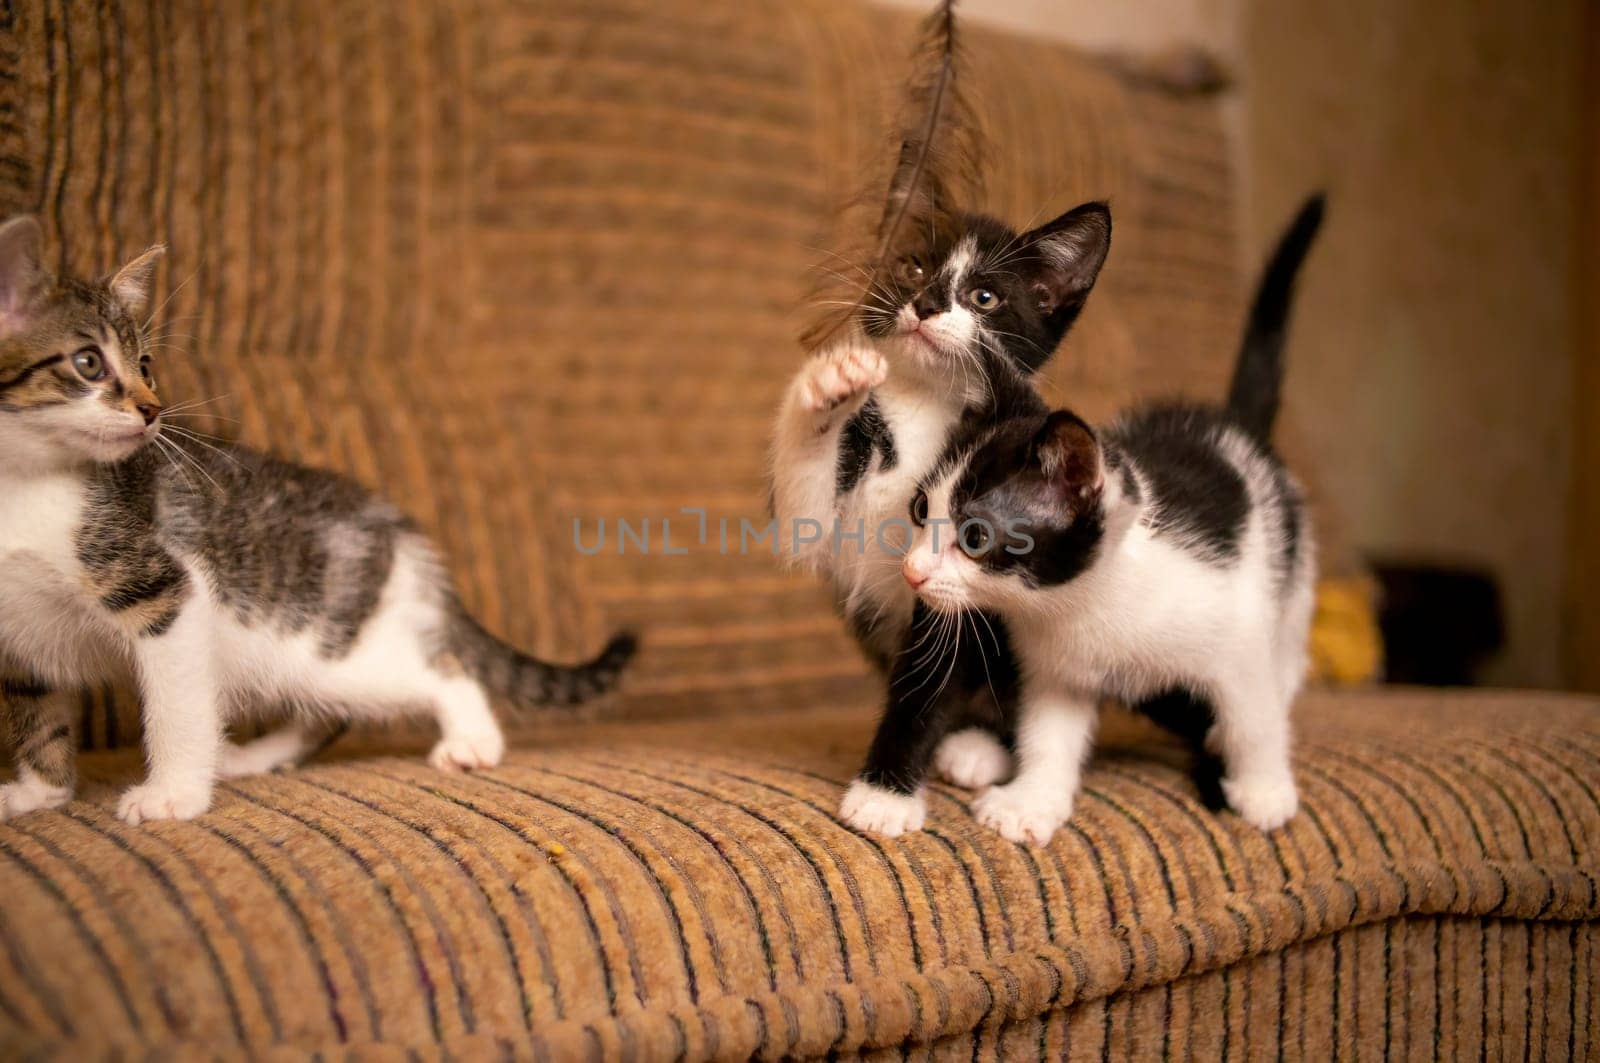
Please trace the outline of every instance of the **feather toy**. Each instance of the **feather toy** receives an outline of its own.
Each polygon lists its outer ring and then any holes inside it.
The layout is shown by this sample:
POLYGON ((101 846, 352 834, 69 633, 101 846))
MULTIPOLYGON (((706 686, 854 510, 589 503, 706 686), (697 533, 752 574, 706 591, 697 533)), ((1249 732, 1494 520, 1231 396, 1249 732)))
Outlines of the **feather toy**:
POLYGON ((858 310, 897 258, 928 235, 948 230, 958 213, 976 208, 982 198, 984 135, 964 85, 963 61, 954 14, 954 0, 942 0, 937 9, 924 20, 913 56, 898 128, 899 150, 871 244, 861 238, 856 252, 836 255, 825 271, 828 277, 817 293, 820 312, 802 332, 801 343, 812 352, 852 326, 858 310))

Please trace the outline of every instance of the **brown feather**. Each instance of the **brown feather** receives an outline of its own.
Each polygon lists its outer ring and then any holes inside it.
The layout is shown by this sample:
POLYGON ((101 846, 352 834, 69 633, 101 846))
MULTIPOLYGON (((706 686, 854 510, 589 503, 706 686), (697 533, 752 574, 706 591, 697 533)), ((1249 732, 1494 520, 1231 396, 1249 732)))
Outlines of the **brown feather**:
POLYGON ((820 286, 818 315, 804 330, 800 339, 808 351, 814 351, 852 325, 858 309, 900 254, 922 231, 946 231, 960 212, 976 208, 982 199, 984 139, 978 118, 963 86, 963 58, 956 29, 953 0, 944 0, 922 24, 897 128, 898 154, 871 244, 862 238, 854 251, 835 255, 824 269, 832 280, 820 286))

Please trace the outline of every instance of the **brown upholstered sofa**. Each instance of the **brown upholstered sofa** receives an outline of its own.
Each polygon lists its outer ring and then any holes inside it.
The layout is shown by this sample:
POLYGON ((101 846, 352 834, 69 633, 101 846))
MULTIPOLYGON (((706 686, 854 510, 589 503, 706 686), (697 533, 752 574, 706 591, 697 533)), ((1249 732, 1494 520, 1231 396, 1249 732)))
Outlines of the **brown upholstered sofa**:
MULTIPOLYGON (((134 719, 104 690, 83 696, 84 800, 0 826, 0 1053, 8 1057, 723 1058, 806 1056, 1593 1057, 1600 972, 1600 705, 1590 698, 1536 694, 1308 693, 1297 710, 1303 814, 1271 837, 1201 807, 1178 749, 1132 719, 1111 718, 1073 822, 1048 849, 1016 847, 975 826, 960 790, 934 787, 928 831, 890 842, 849 832, 832 815, 869 734, 878 687, 814 586, 737 547, 738 518, 762 521, 766 417, 797 358, 793 311, 834 201, 882 142, 875 134, 910 23, 835 0, 410 0, 384 1, 15 0, 0 6, 0 210, 37 210, 76 269, 100 268, 155 239, 167 241, 172 344, 160 368, 168 398, 216 398, 217 427, 383 487, 444 541, 468 602, 497 630, 544 654, 578 657, 619 624, 638 628, 647 647, 623 694, 588 722, 522 727, 503 767, 466 778, 429 771, 414 733, 356 735, 302 771, 227 785, 204 818, 128 829, 108 809, 138 770, 134 719), (617 519, 653 522, 653 550, 616 552, 617 519), (574 547, 575 519, 589 545, 604 518, 609 548, 590 557, 574 547), (684 555, 661 552, 664 518, 684 555)), ((1232 177, 1215 103, 1132 82, 1085 56, 1005 37, 974 34, 975 78, 997 131, 995 210, 1018 220, 1092 196, 1112 199, 1118 235, 1098 293, 1051 372, 1051 385, 1093 416, 1136 393, 1218 391, 1242 308, 1232 177)))

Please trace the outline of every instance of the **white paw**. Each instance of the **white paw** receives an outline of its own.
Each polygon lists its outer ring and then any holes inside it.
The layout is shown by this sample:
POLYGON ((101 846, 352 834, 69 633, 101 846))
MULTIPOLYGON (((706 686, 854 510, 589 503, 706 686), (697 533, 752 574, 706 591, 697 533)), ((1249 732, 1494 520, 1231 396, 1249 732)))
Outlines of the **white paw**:
POLYGON ((478 733, 460 734, 443 737, 429 754, 428 763, 437 770, 448 772, 467 771, 491 768, 499 764, 504 754, 505 745, 503 736, 497 730, 478 733))
POLYGON ((1296 789, 1291 775, 1285 774, 1256 776, 1239 779, 1224 779, 1220 785, 1229 807, 1252 825, 1264 831, 1270 831, 1282 826, 1296 814, 1298 806, 1296 789))
POLYGON ((974 800, 971 807, 975 818, 982 824, 996 831, 1009 841, 1021 844, 1045 845, 1070 816, 1072 805, 1071 794, 1040 787, 1011 784, 990 788, 974 800))
POLYGON ((866 344, 846 343, 813 356, 803 370, 800 395, 805 408, 817 414, 832 411, 846 404, 863 402, 870 391, 883 383, 888 375, 887 365, 882 356, 874 347, 866 344))
POLYGON ((118 804, 117 816, 134 826, 147 821, 172 819, 189 820, 203 813, 209 808, 211 800, 210 784, 154 782, 145 782, 124 792, 118 804))
POLYGON ((991 732, 978 728, 968 728, 953 733, 944 738, 935 752, 934 765, 941 777, 956 785, 970 789, 981 789, 994 784, 1009 776, 1013 769, 1013 757, 991 732))
POLYGON ((925 819, 925 806, 922 793, 902 794, 857 779, 847 790, 841 803, 840 818, 851 828, 890 837, 896 837, 906 832, 922 829, 925 819))
POLYGON ((52 786, 37 777, 25 777, 0 787, 0 821, 8 819, 34 811, 59 807, 71 799, 73 791, 69 788, 52 786))

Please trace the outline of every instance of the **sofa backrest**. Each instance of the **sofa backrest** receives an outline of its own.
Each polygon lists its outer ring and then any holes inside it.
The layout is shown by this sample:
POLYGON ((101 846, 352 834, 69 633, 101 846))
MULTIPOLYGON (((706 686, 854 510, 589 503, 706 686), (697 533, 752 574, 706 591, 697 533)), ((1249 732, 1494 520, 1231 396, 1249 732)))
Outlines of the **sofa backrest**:
MULTIPOLYGON (((156 240, 171 245, 157 285, 173 338, 159 368, 167 400, 211 399, 216 428, 289 456, 345 470, 402 503, 447 549, 463 596, 491 628, 544 656, 578 658, 620 624, 638 628, 647 647, 616 711, 646 716, 761 709, 819 699, 868 702, 876 688, 820 589, 758 549, 739 556, 738 520, 765 523, 764 451, 770 414, 799 357, 796 308, 839 201, 890 147, 883 134, 915 19, 833 0, 565 0, 428 3, 18 0, 1 16, 0 141, 0 210, 38 212, 71 269, 98 272, 156 240), (651 552, 616 555, 616 520, 651 523, 651 552), (588 557, 574 546, 575 519, 590 547, 604 517, 608 548, 588 557), (707 510, 711 543, 689 542, 698 525, 683 506, 707 510), (718 518, 732 522, 729 554, 717 547, 718 518), (662 553, 661 520, 671 517, 674 551, 662 553)), ((1230 164, 1216 103, 1138 84, 1068 49, 971 31, 972 76, 995 139, 992 210, 1017 224, 1046 217, 1086 198, 1111 200, 1114 246, 1097 293, 1048 374, 1051 389, 1093 418, 1138 392, 1220 392, 1240 316, 1230 164)), ((132 724, 95 699, 84 712, 87 745, 127 742, 132 724)))

